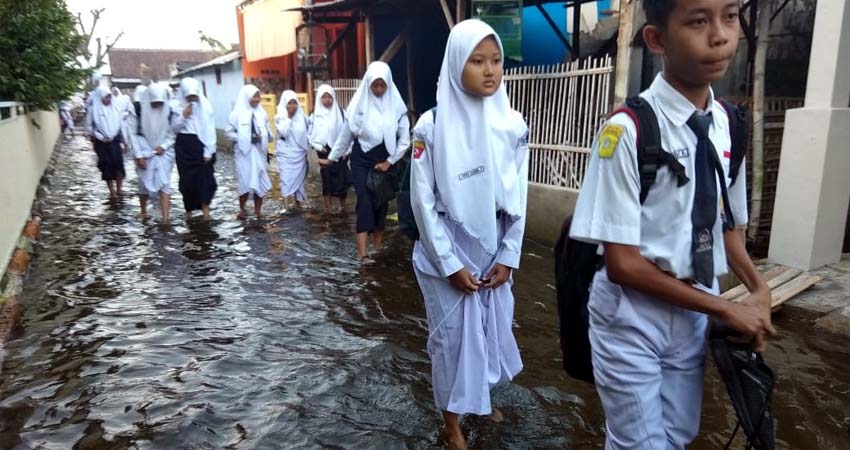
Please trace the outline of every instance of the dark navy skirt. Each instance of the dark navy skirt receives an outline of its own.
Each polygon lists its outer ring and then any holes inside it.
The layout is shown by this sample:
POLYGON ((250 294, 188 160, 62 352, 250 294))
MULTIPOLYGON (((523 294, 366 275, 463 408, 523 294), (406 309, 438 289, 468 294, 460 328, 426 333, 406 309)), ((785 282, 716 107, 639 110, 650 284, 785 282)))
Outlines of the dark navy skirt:
POLYGON ((379 231, 384 231, 388 205, 387 201, 378 201, 375 196, 367 187, 367 180, 369 173, 376 164, 386 161, 389 155, 383 143, 373 148, 365 154, 362 150, 359 142, 356 138, 351 155, 351 175, 357 199, 356 212, 356 233, 379 231))

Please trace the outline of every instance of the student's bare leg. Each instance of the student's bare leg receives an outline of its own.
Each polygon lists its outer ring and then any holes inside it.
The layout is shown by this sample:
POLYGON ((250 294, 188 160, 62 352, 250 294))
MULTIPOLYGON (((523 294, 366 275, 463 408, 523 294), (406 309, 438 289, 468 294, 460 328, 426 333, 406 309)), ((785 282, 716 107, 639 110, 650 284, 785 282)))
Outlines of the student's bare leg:
POLYGON ((202 204, 203 218, 203 220, 208 221, 211 219, 210 212, 210 205, 208 204, 202 204))
POLYGON ((466 450, 466 443, 460 424, 460 416, 456 414, 447 411, 443 411, 443 417, 445 425, 444 435, 447 441, 450 450, 466 450))
POLYGON ((110 195, 110 199, 113 200, 117 197, 114 180, 107 180, 106 182, 110 195))
POLYGON ((337 197, 339 209, 340 211, 344 211, 345 205, 346 197, 337 197))
POLYGON ((169 194, 160 193, 160 205, 162 217, 162 224, 169 224, 170 220, 170 198, 169 194))
POLYGON ((121 196, 122 194, 123 178, 120 174, 116 176, 115 184, 116 182, 116 196, 121 196))
POLYGON ((376 230, 372 232, 373 247, 373 251, 377 252, 381 250, 382 246, 384 230, 376 230))
POLYGON ((147 211, 148 195, 146 194, 141 194, 139 195, 140 205, 140 220, 145 221, 147 218, 147 211))
POLYGON ((359 258, 362 259, 368 256, 367 249, 368 232, 361 232, 356 234, 356 239, 358 255, 359 258))
POLYGON ((262 213, 263 197, 258 196, 254 194, 254 211, 257 219, 261 219, 262 217, 262 213))
POLYGON ((246 206, 247 201, 248 197, 248 194, 244 194, 240 196, 239 197, 239 211, 237 215, 237 219, 239 220, 243 220, 247 217, 246 206))
POLYGON ((332 204, 331 196, 327 195, 323 196, 325 212, 331 212, 332 204))

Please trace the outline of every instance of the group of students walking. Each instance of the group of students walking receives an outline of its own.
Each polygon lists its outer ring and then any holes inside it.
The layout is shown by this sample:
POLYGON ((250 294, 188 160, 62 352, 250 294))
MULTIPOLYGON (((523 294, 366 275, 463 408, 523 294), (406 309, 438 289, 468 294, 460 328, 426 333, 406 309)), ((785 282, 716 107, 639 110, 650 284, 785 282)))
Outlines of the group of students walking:
MULTIPOLYGON (((445 443, 454 450, 467 448, 459 419, 468 414, 503 417, 491 404, 490 390, 511 380, 524 368, 513 330, 513 272, 519 268, 525 224, 529 158, 527 126, 521 114, 511 108, 503 79, 504 53, 499 35, 486 23, 471 19, 457 24, 450 32, 439 76, 437 107, 423 114, 411 132, 405 104, 385 63, 372 63, 344 115, 330 86, 319 87, 311 125, 292 91, 283 92, 275 119, 278 136, 273 136, 256 87, 244 86, 231 116, 226 136, 234 143, 241 216, 248 198, 253 197, 257 216, 271 184, 266 171, 266 144, 275 138, 284 195, 303 203, 307 151, 318 151, 326 208, 336 196, 342 205, 349 183, 357 195, 356 235, 358 256, 366 259, 369 234, 375 249, 381 248, 388 203, 368 185, 371 174, 391 171, 410 148, 411 204, 419 234, 412 255, 413 268, 425 302, 434 400, 443 414, 445 443)), ((571 237, 598 245, 605 262, 592 284, 589 307, 594 376, 606 416, 606 449, 682 449, 696 437, 700 416, 706 321, 710 315, 752 339, 760 351, 772 331, 766 285, 746 253, 739 228, 725 225, 746 223, 745 183, 723 177, 729 144, 728 122, 714 99, 710 84, 722 77, 738 43, 738 3, 734 0, 645 2, 648 24, 642 33, 649 48, 664 59, 664 70, 641 96, 657 114, 664 151, 674 152, 687 181, 662 166, 647 199, 639 198, 641 182, 636 150, 638 131, 629 113, 610 117, 593 143, 587 177, 576 208, 571 237), (753 293, 747 301, 734 305, 718 298, 717 276, 726 273, 728 264, 753 293), (722 210, 717 191, 721 190, 732 208, 722 210), (709 169, 702 163, 717 158, 722 163, 709 169)), ((213 172, 215 138, 209 105, 192 79, 182 82, 177 104, 168 103, 165 86, 153 85, 139 95, 143 107, 133 145, 146 195, 167 194, 170 166, 176 157, 186 209, 208 208, 216 187, 213 172)), ((93 133, 103 177, 120 185, 123 173, 117 141, 121 117, 106 102, 96 108, 93 133)), ((98 88, 100 99, 108 97, 108 90, 98 88)))

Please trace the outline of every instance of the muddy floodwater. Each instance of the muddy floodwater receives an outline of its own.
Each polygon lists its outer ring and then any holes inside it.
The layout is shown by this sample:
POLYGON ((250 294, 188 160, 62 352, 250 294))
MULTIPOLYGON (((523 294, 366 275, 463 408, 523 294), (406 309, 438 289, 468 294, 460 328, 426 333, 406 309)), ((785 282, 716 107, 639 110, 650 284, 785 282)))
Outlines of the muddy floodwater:
MULTIPOLYGON (((425 311, 410 265, 411 243, 392 228, 375 265, 359 267, 353 241, 353 194, 346 213, 326 215, 318 209, 280 215, 277 194, 266 204, 267 221, 237 222, 232 159, 222 151, 216 168, 219 185, 211 223, 184 222, 179 194, 172 200, 173 226, 139 223, 137 202, 132 196, 117 205, 103 204, 107 196, 88 143, 79 137, 60 148, 49 179, 44 228, 22 297, 25 307, 23 322, 6 346, 0 384, 0 449, 442 449, 437 430, 441 422, 431 395, 425 311)), ((507 418, 499 424, 475 417, 465 420, 471 449, 597 449, 603 446, 604 418, 593 388, 567 378, 560 367, 552 262, 548 248, 526 241, 521 270, 517 273, 515 329, 525 366, 516 383, 494 392, 494 401, 507 418)), ((787 309, 775 317, 780 334, 765 356, 779 378, 774 402, 779 449, 850 449, 850 344, 817 331, 803 311, 787 309)), ((723 386, 712 366, 707 370, 702 432, 692 450, 721 449, 736 422, 723 386)), ((128 161, 128 192, 134 192, 135 178, 128 161)))

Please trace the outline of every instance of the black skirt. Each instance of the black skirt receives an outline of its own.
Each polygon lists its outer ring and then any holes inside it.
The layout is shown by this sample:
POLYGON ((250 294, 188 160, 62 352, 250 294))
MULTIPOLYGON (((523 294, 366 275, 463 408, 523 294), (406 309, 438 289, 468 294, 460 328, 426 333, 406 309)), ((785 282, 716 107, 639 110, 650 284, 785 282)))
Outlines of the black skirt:
POLYGON ((120 138, 116 137, 109 143, 104 143, 94 138, 93 145, 98 159, 97 166, 101 173, 102 180, 107 181, 112 181, 120 178, 123 179, 126 175, 124 165, 123 155, 120 144, 121 142, 120 138))
POLYGON ((351 174, 357 198, 356 213, 356 233, 379 231, 384 231, 388 205, 387 201, 378 201, 375 195, 367 188, 367 180, 369 173, 375 165, 388 159, 389 155, 383 143, 364 153, 356 138, 351 156, 351 174))
MULTIPOLYGON (((322 181, 322 195, 338 197, 344 199, 347 195, 348 191, 352 184, 351 173, 348 164, 348 157, 343 157, 337 163, 327 167, 322 167, 320 170, 322 181)), ((326 159, 332 149, 326 146, 323 151, 317 152, 320 159, 326 159)))
POLYGON ((209 162, 204 161, 204 145, 195 134, 178 134, 175 143, 175 155, 179 178, 179 189, 183 198, 184 207, 187 212, 202 209, 202 205, 210 205, 217 189, 214 171, 215 154, 209 162))

